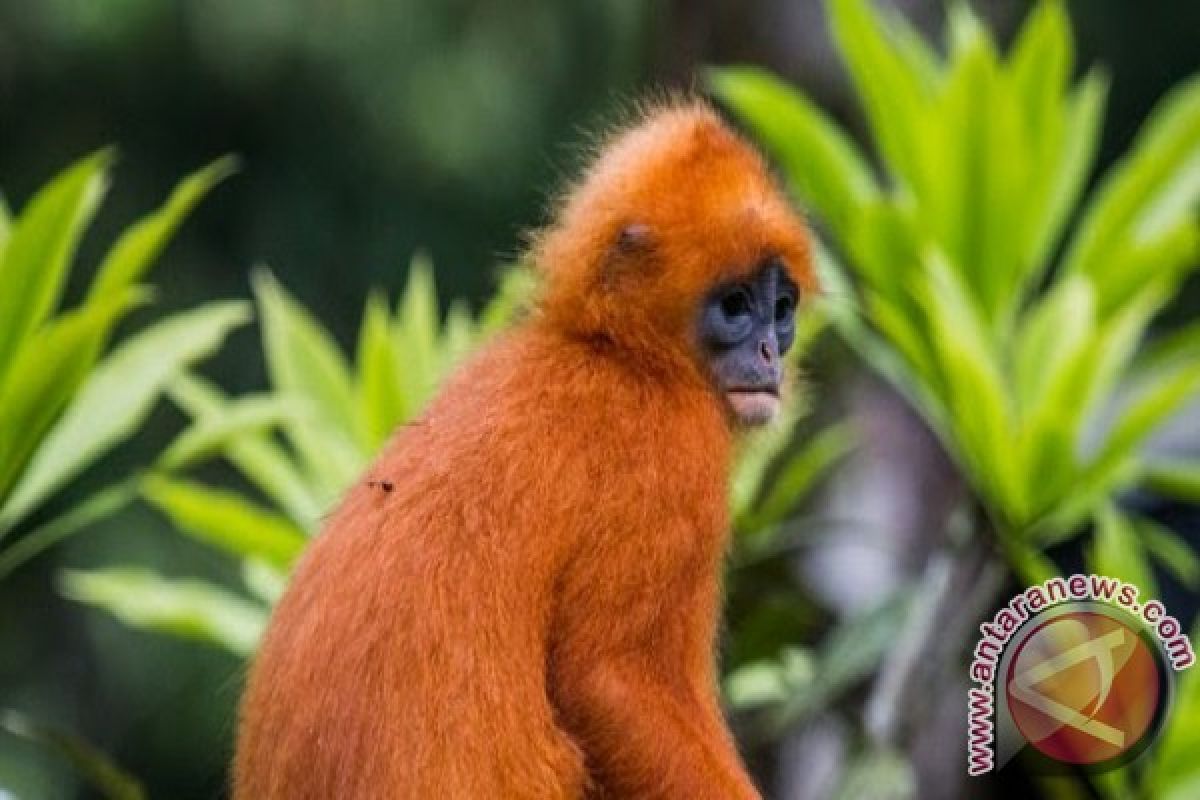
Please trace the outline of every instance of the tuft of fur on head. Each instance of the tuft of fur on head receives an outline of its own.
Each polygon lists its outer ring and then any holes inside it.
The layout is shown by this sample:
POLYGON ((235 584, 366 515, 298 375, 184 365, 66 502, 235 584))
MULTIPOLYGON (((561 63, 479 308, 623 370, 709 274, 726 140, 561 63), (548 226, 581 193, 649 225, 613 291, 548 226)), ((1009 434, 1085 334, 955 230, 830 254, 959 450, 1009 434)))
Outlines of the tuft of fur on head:
POLYGON ((807 228, 774 182, 762 157, 705 103, 694 99, 675 99, 646 108, 633 124, 608 137, 578 183, 568 191, 550 225, 533 237, 532 259, 543 274, 540 322, 571 335, 605 340, 631 351, 645 364, 694 360, 694 325, 701 298, 718 283, 748 275, 768 258, 780 258, 794 280, 805 292, 816 289, 807 228))

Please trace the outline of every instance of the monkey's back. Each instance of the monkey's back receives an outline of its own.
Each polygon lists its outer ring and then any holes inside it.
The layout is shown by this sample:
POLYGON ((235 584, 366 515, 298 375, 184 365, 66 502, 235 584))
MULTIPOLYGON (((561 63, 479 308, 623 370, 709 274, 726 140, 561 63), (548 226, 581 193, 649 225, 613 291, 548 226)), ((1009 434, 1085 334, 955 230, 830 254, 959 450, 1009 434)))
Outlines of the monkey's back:
MULTIPOLYGON (((650 522, 640 505, 671 502, 671 498, 605 491, 614 471, 629 470, 640 452, 680 446, 661 425, 648 432, 627 410, 649 401, 644 390, 602 361, 588 360, 529 328, 496 342, 455 374, 422 417, 400 430, 371 469, 351 490, 300 562, 262 642, 244 696, 235 769, 235 797, 245 800, 580 797, 585 778, 581 755, 558 727, 547 694, 547 633, 555 609, 556 586, 579 539, 618 525, 650 522)), ((701 497, 724 499, 719 485, 701 488, 701 497)))

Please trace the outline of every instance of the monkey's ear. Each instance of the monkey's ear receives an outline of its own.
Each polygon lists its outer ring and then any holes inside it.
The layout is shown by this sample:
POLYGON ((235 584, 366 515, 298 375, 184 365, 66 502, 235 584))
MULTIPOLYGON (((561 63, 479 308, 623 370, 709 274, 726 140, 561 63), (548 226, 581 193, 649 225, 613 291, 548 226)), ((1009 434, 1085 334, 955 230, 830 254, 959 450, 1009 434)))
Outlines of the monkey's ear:
POLYGON ((622 227, 611 245, 600 276, 602 285, 607 289, 615 289, 621 284, 624 278, 634 273, 645 270, 650 261, 647 257, 652 251, 654 245, 653 234, 649 226, 641 223, 631 223, 622 227))
POLYGON ((615 244, 616 255, 621 256, 649 250, 653 243, 653 235, 649 226, 642 223, 633 223, 623 226, 618 234, 615 244))

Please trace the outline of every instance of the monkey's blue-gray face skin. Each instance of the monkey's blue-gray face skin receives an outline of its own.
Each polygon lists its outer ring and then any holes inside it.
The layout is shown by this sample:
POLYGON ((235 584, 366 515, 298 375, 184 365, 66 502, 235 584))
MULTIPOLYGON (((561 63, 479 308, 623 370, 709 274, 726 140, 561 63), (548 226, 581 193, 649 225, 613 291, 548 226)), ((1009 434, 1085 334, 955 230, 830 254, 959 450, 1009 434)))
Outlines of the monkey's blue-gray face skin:
POLYGON ((699 339, 705 350, 717 389, 725 399, 730 410, 739 423, 750 426, 768 423, 778 413, 780 387, 783 376, 782 356, 792 345, 795 333, 794 316, 799 296, 797 288, 777 261, 767 261, 748 279, 718 286, 704 301, 699 320, 699 339))

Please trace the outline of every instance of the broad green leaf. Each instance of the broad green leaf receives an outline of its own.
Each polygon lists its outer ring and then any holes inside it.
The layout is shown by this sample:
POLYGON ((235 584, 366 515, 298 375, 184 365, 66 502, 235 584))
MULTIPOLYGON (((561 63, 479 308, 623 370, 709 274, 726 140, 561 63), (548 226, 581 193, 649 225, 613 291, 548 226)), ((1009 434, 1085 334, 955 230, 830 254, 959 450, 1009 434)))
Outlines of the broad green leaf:
MULTIPOLYGON (((44 438, 21 479, 0 510, 0 536, 56 490, 121 441, 133 434, 145 419, 168 382, 185 367, 214 353, 230 330, 246 321, 249 311, 242 302, 215 303, 168 317, 130 338, 98 364, 53 429, 44 438)), ((48 374, 54 374, 42 360, 48 374)))
POLYGON ((767 659, 742 666, 727 677, 724 683, 724 694, 731 707, 740 710, 750 710, 780 704, 793 694, 807 689, 817 678, 816 660, 811 650, 798 647, 785 647, 777 659, 767 659))
POLYGON ((1140 541, 1130 520, 1120 511, 1111 504, 1106 504, 1100 508, 1096 519, 1092 543, 1088 553, 1088 569, 1095 574, 1116 578, 1139 588, 1144 595, 1157 597, 1157 589, 1140 541))
POLYGON ((1135 378, 1156 374, 1175 369, 1200 361, 1200 320, 1185 325, 1152 341, 1139 355, 1134 365, 1133 374, 1135 378))
POLYGON ((479 333, 484 336, 495 333, 505 327, 526 310, 533 301, 539 287, 539 278, 534 269, 526 265, 513 265, 504 269, 500 275, 497 290, 479 314, 479 333))
POLYGON ((73 600, 105 610, 130 627, 192 639, 216 645, 242 657, 250 655, 256 646, 267 621, 267 610, 221 587, 198 580, 165 578, 153 571, 131 567, 113 567, 105 569, 86 571, 67 570, 61 573, 60 588, 65 595, 73 600))
POLYGON ((1145 466, 1143 480, 1147 488, 1165 497, 1181 500, 1188 503, 1200 505, 1200 461, 1168 460, 1155 460, 1145 466))
POLYGON ((240 397, 224 406, 219 412, 199 417, 173 441, 159 457, 157 465, 161 470, 174 471, 186 468, 226 450, 231 443, 244 437, 270 430, 284 422, 293 420, 298 416, 295 400, 284 395, 259 394, 240 397))
POLYGON ((1200 76, 1172 90, 1156 107, 1139 132, 1131 152, 1113 166, 1086 210, 1065 260, 1067 271, 1077 270, 1104 278, 1107 272, 1107 256, 1125 240, 1145 241, 1170 228, 1194 212, 1200 193, 1200 76))
POLYGON ((764 528, 781 521, 813 487, 817 480, 825 474, 831 466, 845 456, 853 446, 855 439, 850 429, 843 425, 833 425, 823 429, 788 460, 775 477, 758 507, 747 517, 746 525, 752 529, 764 528))
POLYGON ((769 466, 791 441, 796 425, 804 410, 803 403, 793 401, 786 404, 778 420, 763 430, 750 434, 740 445, 730 484, 730 504, 739 532, 745 532, 747 528, 743 524, 762 488, 769 466))
POLYGON ((263 559, 252 557, 243 560, 241 572, 243 581, 247 589, 266 605, 274 607, 282 596, 287 586, 287 573, 282 571, 263 559))
POLYGON ((304 459, 309 474, 319 481, 331 501, 363 468, 366 455, 358 449, 353 390, 346 363, 331 336, 310 313, 295 301, 266 270, 258 270, 252 280, 259 307, 264 351, 273 388, 299 398, 306 406, 306 418, 286 426, 287 435, 304 459))
POLYGON ((1193 590, 1200 588, 1200 557, 1185 540, 1172 530, 1150 519, 1142 517, 1132 521, 1146 551, 1171 572, 1181 583, 1193 590))
MULTIPOLYGON (((265 434, 247 434, 229 442, 223 454, 261 491, 281 508, 300 527, 310 532, 315 531, 326 508, 317 490, 307 482, 298 467, 283 448, 265 434)), ((195 418, 221 415, 229 402, 217 389, 198 377, 184 372, 176 377, 168 387, 169 397, 174 404, 195 418)))
POLYGON ((81 160, 60 174, 33 197, 15 222, 0 265, 0 283, 4 288, 0 293, 0 380, 2 380, 23 340, 52 312, 57 304, 78 241, 98 206, 108 183, 107 171, 113 159, 112 150, 103 150, 81 160))
POLYGON ((234 492, 207 487, 190 481, 150 475, 141 483, 141 493, 148 502, 167 516, 178 529, 202 541, 240 557, 259 557, 278 567, 287 568, 304 548, 308 537, 285 517, 256 505, 234 492))
POLYGON ((96 492, 61 515, 41 525, 22 536, 6 549, 0 551, 0 580, 30 559, 63 540, 112 515, 127 505, 137 493, 130 482, 124 481, 96 492))
POLYGON ((468 354, 476 344, 476 337, 473 321, 466 303, 460 299, 455 299, 448 307, 443 328, 442 341, 442 363, 441 378, 444 379, 468 354))
POLYGON ((211 189, 238 169, 237 158, 224 157, 187 177, 178 184, 162 207, 133 224, 117 240, 102 262, 89 290, 89 297, 95 297, 127 287, 136 282, 165 247, 183 220, 211 189))
POLYGON ((821 111, 806 98, 766 71, 749 67, 717 69, 709 73, 709 84, 719 98, 754 129, 759 139, 778 161, 799 197, 842 237, 848 237, 863 205, 876 198, 878 189, 865 161, 855 144, 821 111))
POLYGON ((1200 263, 1200 227, 1195 220, 1189 218, 1149 239, 1137 242, 1125 242, 1107 255, 1107 273, 1103 283, 1100 298, 1101 313, 1105 316, 1115 314, 1128 302, 1129 298, 1150 283, 1160 283, 1173 294, 1176 286, 1200 263))
POLYGON ((424 406, 434 391, 441 373, 440 354, 438 350, 438 301, 431 262, 425 254, 417 254, 412 260, 407 284, 399 302, 393 327, 394 345, 400 355, 400 378, 407 407, 406 414, 411 416, 424 406))
POLYGON ((1017 396, 1021 409, 1027 413, 1042 405, 1050 388, 1056 386, 1058 392, 1075 390, 1068 367, 1087 347, 1094 330, 1095 299, 1090 280, 1080 276, 1072 276, 1060 282, 1034 306, 1029 311, 1018 332, 1014 361, 1017 396))
MULTIPOLYGON (((82 738, 73 734, 39 722, 24 714, 13 710, 1 710, 0 715, 0 729, 10 734, 52 749, 65 759, 105 800, 143 800, 147 795, 137 780, 123 769, 106 754, 82 738)), ((1 789, 0 796, 5 796, 1 789)))
POLYGON ((373 452, 380 447, 398 424, 406 419, 413 411, 406 403, 400 375, 400 355, 393 346, 387 302, 381 295, 373 292, 368 298, 360 331, 356 358, 358 378, 356 387, 364 437, 361 443, 365 451, 373 452))
POLYGON ((947 387, 947 401, 957 454, 980 490, 1002 509, 1005 515, 1018 521, 1026 514, 1028 502, 1018 473, 1019 460, 1014 451, 1011 401, 974 302, 952 269, 934 252, 927 259, 925 279, 918 286, 924 310, 928 314, 934 346, 947 387))
POLYGON ((1123 459, 1132 458, 1136 453, 1136 449, 1149 434, 1164 422, 1200 389, 1200 361, 1151 378, 1136 389, 1136 397, 1124 407, 1107 436, 1103 447, 1090 468, 1094 471, 1100 471, 1123 459))
MULTIPOLYGON (((58 416, 84 379, 99 344, 117 320, 138 298, 134 292, 129 292, 92 303, 77 311, 62 315, 46 325, 28 341, 18 354, 0 388, 0 499, 5 498, 58 416)), ((20 503, 21 488, 19 484, 0 509, 0 536, 24 514, 13 513, 11 509, 20 503)), ((29 471, 36 469, 36 460, 29 471)))
POLYGON ((919 196, 925 196, 930 181, 928 161, 930 156, 926 134, 929 97, 924 78, 888 36, 877 14, 865 0, 831 0, 829 8, 835 39, 846 62, 880 153, 895 177, 902 181, 919 196))
POLYGON ((1040 0, 1028 15, 1012 48, 1009 64, 1014 83, 1022 99, 1025 116, 1035 131, 1049 124, 1058 113, 1062 97, 1070 78, 1074 55, 1069 22, 1062 0, 1040 0))

